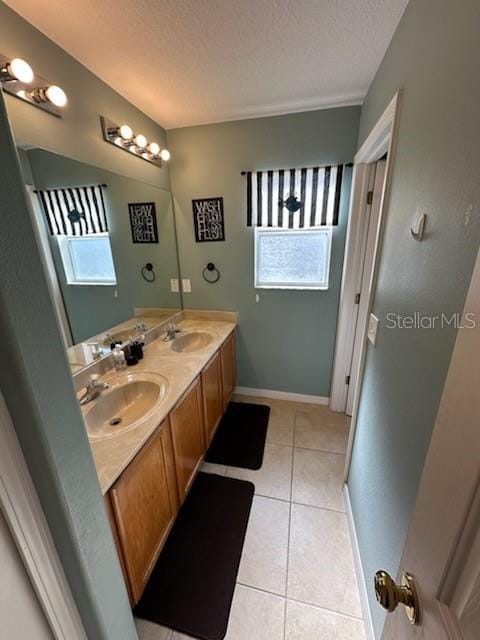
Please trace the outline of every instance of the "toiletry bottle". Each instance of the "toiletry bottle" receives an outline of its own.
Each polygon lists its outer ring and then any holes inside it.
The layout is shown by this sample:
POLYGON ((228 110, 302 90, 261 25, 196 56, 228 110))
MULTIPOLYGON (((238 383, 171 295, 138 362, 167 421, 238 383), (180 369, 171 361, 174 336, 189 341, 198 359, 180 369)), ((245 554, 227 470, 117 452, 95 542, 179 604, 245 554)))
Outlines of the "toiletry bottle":
POLYGON ((113 350, 113 354, 115 369, 117 371, 121 371, 125 370, 127 365, 124 352, 118 344, 113 350))

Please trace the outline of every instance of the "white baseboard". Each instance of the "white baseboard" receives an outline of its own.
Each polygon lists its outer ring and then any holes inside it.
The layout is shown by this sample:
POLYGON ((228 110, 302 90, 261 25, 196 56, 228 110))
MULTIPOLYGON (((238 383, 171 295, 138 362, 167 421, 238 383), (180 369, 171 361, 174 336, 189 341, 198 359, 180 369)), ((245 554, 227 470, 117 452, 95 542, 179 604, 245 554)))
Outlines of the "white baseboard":
POLYGON ((344 497, 347 517, 354 558, 355 568, 360 597, 362 612, 365 624, 366 640, 375 640, 375 636, 368 597, 367 588, 361 560, 358 542, 349 495, 348 486, 344 484, 344 497))
POLYGON ((329 401, 329 397, 325 397, 313 395, 309 395, 287 392, 273 390, 253 388, 242 387, 236 386, 235 393, 239 395, 245 395, 255 397, 260 397, 290 401, 302 403, 306 403, 322 405, 328 405, 329 401))

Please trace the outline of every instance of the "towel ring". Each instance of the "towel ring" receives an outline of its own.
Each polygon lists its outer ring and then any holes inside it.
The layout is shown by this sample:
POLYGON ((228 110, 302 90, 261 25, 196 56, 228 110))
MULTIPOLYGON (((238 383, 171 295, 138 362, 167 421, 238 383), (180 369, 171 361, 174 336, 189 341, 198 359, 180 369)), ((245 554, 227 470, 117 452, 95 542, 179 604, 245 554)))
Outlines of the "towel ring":
POLYGON ((218 282, 220 278, 220 273, 218 269, 213 262, 209 262, 203 270, 202 275, 205 281, 211 284, 218 282), (209 273, 213 273, 213 277, 208 276, 209 273))
POLYGON ((152 263, 146 263, 141 269, 141 274, 144 280, 145 280, 150 283, 155 281, 156 277, 155 271, 152 263))

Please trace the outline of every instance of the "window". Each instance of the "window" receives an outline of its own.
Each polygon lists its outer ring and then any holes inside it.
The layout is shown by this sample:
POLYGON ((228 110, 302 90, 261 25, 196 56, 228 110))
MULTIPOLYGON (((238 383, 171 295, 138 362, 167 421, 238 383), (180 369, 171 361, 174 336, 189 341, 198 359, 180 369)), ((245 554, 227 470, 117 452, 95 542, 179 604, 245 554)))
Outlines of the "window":
POLYGON ((327 227, 305 230, 284 230, 255 227, 255 288, 262 288, 301 289, 324 290, 328 288, 331 246, 331 228, 327 227))
POLYGON ((62 260, 68 285, 116 285, 116 277, 109 236, 107 232, 80 236, 57 236, 62 260))

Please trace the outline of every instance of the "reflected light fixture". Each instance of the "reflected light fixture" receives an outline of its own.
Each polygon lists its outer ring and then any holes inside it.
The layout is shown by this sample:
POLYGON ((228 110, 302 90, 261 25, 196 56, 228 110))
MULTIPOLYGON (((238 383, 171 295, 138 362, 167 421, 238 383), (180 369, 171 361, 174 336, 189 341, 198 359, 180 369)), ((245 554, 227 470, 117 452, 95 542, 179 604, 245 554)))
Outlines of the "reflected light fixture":
POLYGON ((28 85, 34 80, 34 75, 32 67, 24 60, 20 58, 15 58, 10 61, 5 63, 0 70, 0 75, 2 82, 12 82, 18 81, 28 85))
POLYGON ((40 108, 56 116, 61 116, 61 110, 67 105, 68 99, 63 89, 57 85, 51 83, 44 78, 36 75, 28 62, 21 58, 8 58, 0 53, 0 83, 3 89, 8 93, 22 100, 40 108))
POLYGON ((135 134, 132 129, 127 123, 120 126, 106 118, 101 116, 100 118, 102 127, 103 136, 106 141, 140 158, 161 167, 163 161, 167 161, 171 158, 170 153, 167 149, 162 149, 158 143, 154 141, 150 142, 147 140, 146 136, 140 133, 135 134))
POLYGON ((42 103, 48 102, 59 108, 65 107, 68 101, 67 97, 65 93, 59 86, 55 85, 51 85, 47 87, 43 87, 35 89, 30 93, 32 97, 35 102, 42 103))

